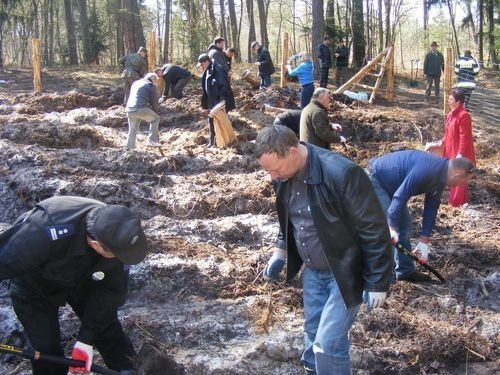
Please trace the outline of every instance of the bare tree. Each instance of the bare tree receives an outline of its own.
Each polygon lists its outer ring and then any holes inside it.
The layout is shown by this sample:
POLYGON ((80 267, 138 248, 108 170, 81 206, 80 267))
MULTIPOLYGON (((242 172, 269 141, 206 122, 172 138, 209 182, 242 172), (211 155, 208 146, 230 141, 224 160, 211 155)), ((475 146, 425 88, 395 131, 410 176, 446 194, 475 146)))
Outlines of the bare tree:
POLYGON ((87 13, 87 0, 77 0, 79 11, 80 27, 80 31, 82 40, 83 50, 83 60, 85 64, 90 64, 93 59, 93 55, 90 42, 89 33, 89 29, 87 13))
POLYGON ((380 53, 385 48, 384 41, 383 19, 383 11, 382 0, 378 0, 378 25, 379 45, 378 52, 380 53))
POLYGON ((172 1, 170 0, 165 0, 165 17, 164 24, 163 47, 163 62, 165 63, 169 62, 169 54, 170 48, 169 44, 170 40, 170 31, 171 9, 172 1))
POLYGON ((74 21, 71 0, 64 0, 64 5, 66 24, 67 40, 68 44, 69 58, 69 63, 72 65, 77 65, 78 61, 76 39, 74 21))
POLYGON ((227 41, 228 40, 227 33, 226 22, 225 7, 224 0, 220 0, 221 21, 221 34, 223 38, 227 41))
POLYGON ((252 61, 252 58, 251 43, 256 40, 256 35, 254 18, 253 13, 253 0, 246 0, 247 16, 248 16, 249 24, 249 30, 248 39, 247 50, 248 54, 249 62, 252 61))
MULTIPOLYGON (((323 0, 312 0, 312 25, 311 29, 312 43, 312 53, 313 61, 317 62, 317 49, 314 47, 317 46, 322 42, 322 38, 324 31, 324 5, 323 0)), ((319 71, 318 68, 320 64, 314 64, 315 70, 315 75, 317 75, 319 71)))
POLYGON ((228 8, 230 23, 231 37, 231 41, 232 47, 236 49, 237 53, 237 56, 241 54, 239 46, 238 29, 234 0, 228 0, 228 8))
POLYGON ((216 17, 215 18, 214 4, 213 0, 206 0, 206 4, 210 22, 210 25, 212 33, 212 37, 216 37, 219 34, 218 29, 216 17))
POLYGON ((260 29, 261 39, 261 43, 267 47, 269 47, 269 42, 267 28, 267 15, 266 8, 264 2, 264 0, 257 0, 258 11, 259 17, 260 29))
POLYGON ((365 41, 364 28, 363 5, 363 0, 352 0, 352 39, 353 61, 353 66, 358 69, 361 68, 365 59, 365 41))
POLYGON ((488 40, 490 56, 493 70, 499 70, 499 66, 498 64, 495 46, 495 13, 494 4, 495 0, 487 0, 487 5, 488 27, 488 40))

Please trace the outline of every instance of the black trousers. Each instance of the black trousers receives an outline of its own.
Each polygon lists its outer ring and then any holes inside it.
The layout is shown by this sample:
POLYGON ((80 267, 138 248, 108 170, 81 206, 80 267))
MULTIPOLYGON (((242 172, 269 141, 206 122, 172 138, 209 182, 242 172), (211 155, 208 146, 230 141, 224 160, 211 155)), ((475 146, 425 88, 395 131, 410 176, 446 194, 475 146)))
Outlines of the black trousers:
MULTIPOLYGON (((63 356, 60 339, 60 329, 58 313, 59 308, 50 301, 25 287, 11 283, 11 296, 14 310, 24 329, 25 335, 31 348, 44 354, 63 356)), ((125 370, 132 370, 134 367, 132 362, 135 352, 131 343, 124 333, 121 324, 116 315, 106 328, 96 334, 94 345, 102 356, 107 367, 116 371, 125 370)), ((32 367, 33 375, 67 375, 68 367, 32 360, 32 367)), ((85 301, 81 302, 72 296, 68 302, 80 319, 85 310, 85 301)))
POLYGON ((320 87, 322 87, 326 88, 328 83, 328 80, 329 68, 325 66, 322 66, 320 69, 320 87))
POLYGON ((190 80, 192 76, 188 76, 190 77, 180 79, 177 81, 172 90, 172 97, 179 99, 183 98, 183 90, 184 88, 190 80))

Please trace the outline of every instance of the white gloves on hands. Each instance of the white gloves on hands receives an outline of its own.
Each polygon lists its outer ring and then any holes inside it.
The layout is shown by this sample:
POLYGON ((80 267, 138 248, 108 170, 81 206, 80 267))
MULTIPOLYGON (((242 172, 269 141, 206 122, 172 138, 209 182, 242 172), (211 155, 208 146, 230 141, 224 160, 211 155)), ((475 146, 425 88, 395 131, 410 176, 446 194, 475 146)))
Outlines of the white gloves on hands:
POLYGON ((340 143, 346 143, 346 138, 344 136, 340 136, 340 143))
POLYGON ((427 142, 424 149, 426 151, 428 151, 432 149, 437 147, 441 147, 442 145, 442 141, 438 141, 434 142, 427 142))
POLYGON ((371 309, 379 307, 383 304, 387 296, 387 292, 378 292, 366 291, 366 289, 363 293, 363 302, 367 303, 367 308, 368 312, 372 310, 371 309))
POLYGON ((277 281, 279 274, 283 268, 286 262, 286 250, 275 247, 272 257, 268 261, 266 266, 263 272, 264 279, 277 281))
POLYGON ((332 129, 333 130, 340 133, 341 131, 342 133, 342 126, 340 124, 334 123, 330 123, 330 126, 332 129))
POLYGON ((457 158, 462 158, 462 155, 461 154, 457 154, 456 157, 457 158))
POLYGON ((399 241, 399 237, 398 233, 395 228, 389 227, 390 231, 390 233, 391 239, 394 244, 398 242, 399 241))
POLYGON ((85 362, 85 368, 81 367, 69 367, 69 374, 78 374, 91 372, 90 371, 92 365, 93 355, 93 348, 92 346, 79 341, 77 341, 73 348, 72 355, 72 359, 83 361, 85 362))
POLYGON ((430 253, 429 245, 422 242, 418 242, 418 243, 413 251, 414 254, 421 258, 426 262, 428 261, 428 256, 430 253))
POLYGON ((208 115, 208 117, 213 118, 218 111, 223 108, 225 108, 225 100, 223 100, 220 102, 212 108, 208 115))

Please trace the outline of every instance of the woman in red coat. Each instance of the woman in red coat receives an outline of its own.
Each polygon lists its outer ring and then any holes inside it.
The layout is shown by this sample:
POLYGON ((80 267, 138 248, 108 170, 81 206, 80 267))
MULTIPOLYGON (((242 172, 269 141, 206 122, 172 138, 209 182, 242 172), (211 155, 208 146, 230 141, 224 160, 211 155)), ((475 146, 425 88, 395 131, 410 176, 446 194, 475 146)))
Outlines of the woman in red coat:
MULTIPOLYGON (((456 88, 451 91, 448 101, 451 110, 447 116, 445 124, 445 133, 442 140, 425 146, 427 151, 434 152, 438 151, 442 149, 442 156, 449 159, 458 158, 463 156, 469 158, 475 165, 475 156, 472 135, 472 127, 470 113, 464 108, 465 96, 465 92, 461 89, 456 88)), ((467 195, 467 185, 450 187, 449 202, 453 207, 458 207, 468 202, 467 195)))

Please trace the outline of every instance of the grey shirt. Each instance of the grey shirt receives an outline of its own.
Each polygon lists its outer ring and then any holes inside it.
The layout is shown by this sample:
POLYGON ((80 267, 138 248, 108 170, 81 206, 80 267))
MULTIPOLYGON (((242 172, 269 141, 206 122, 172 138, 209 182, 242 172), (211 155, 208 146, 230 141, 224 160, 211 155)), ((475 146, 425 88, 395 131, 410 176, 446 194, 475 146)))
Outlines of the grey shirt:
POLYGON ((325 257, 322 245, 320 241, 319 235, 311 214, 307 190, 308 166, 307 165, 294 177, 290 180, 291 194, 289 205, 289 218, 293 226, 293 232, 299 254, 305 265, 309 268, 321 271, 325 271, 330 270, 329 266, 325 257))
POLYGON ((132 112, 140 108, 146 108, 150 107, 154 112, 158 113, 158 98, 156 90, 156 86, 150 81, 144 78, 134 82, 132 85, 126 107, 126 112, 132 112))

